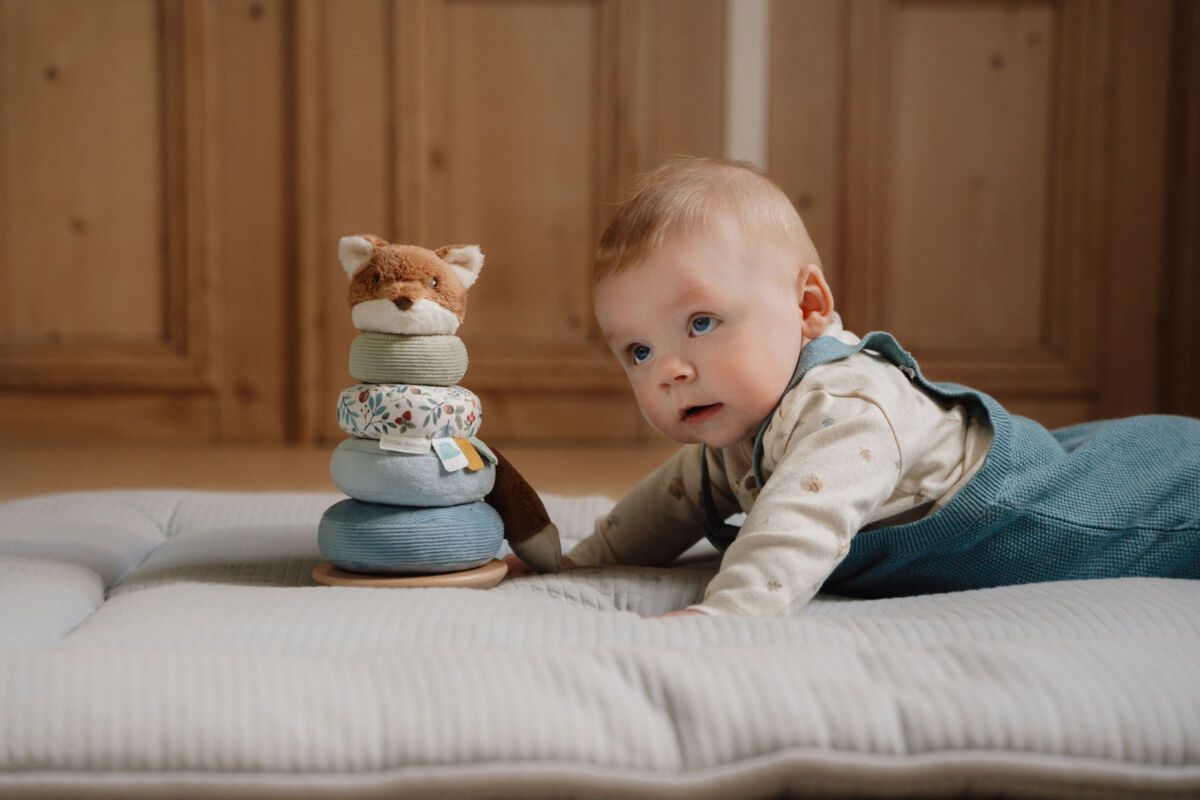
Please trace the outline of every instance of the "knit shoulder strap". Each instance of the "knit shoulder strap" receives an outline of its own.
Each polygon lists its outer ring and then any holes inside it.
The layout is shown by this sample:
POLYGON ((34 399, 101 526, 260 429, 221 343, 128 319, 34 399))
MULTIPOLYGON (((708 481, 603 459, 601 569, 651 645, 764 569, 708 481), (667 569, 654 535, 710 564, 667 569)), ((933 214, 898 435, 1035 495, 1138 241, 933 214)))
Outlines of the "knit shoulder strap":
MULTIPOLYGON (((808 343, 803 349, 796 368, 787 388, 776 405, 763 421, 756 436, 754 447, 753 466, 756 485, 760 490, 764 483, 761 471, 764 434, 771 419, 785 395, 797 386, 812 368, 851 356, 863 350, 878 353, 897 365, 912 380, 920 375, 917 364, 910 354, 903 350, 890 334, 883 332, 867 333, 857 344, 848 344, 829 336, 820 337, 808 343)), ((726 522, 719 513, 712 492, 709 474, 707 444, 700 449, 701 465, 701 498, 705 516, 705 536, 714 546, 723 551, 732 543, 740 529, 726 522)))
POLYGON ((929 384, 921 375, 916 360, 903 349, 892 335, 881 331, 875 331, 867 334, 854 344, 848 344, 830 336, 822 336, 808 343, 803 349, 795 371, 787 389, 760 427, 754 443, 753 468, 756 485, 760 490, 764 482, 761 472, 764 436, 771 420, 786 394, 799 385, 805 375, 815 367, 846 358, 865 350, 882 356, 897 366, 911 380, 924 384, 929 384))

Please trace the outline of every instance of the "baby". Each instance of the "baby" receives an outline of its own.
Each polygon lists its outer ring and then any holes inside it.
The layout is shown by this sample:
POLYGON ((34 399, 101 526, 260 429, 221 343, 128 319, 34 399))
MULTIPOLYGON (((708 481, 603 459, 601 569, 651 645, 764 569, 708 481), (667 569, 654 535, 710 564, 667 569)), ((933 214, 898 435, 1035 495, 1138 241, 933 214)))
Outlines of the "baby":
POLYGON ((800 609, 820 589, 860 597, 896 596, 1048 580, 1127 576, 1200 577, 1200 420, 1161 416, 1083 425, 1051 433, 1030 420, 1011 415, 982 392, 925 380, 914 360, 885 332, 857 337, 843 328, 813 244, 785 193, 755 169, 726 161, 676 158, 650 174, 618 213, 600 242, 595 267, 594 311, 606 340, 623 365, 643 415, 656 430, 684 445, 673 458, 637 485, 563 561, 570 566, 667 565, 704 535, 724 554, 701 602, 677 613, 777 616, 800 609), (725 521, 739 511, 747 514, 739 530, 725 521))

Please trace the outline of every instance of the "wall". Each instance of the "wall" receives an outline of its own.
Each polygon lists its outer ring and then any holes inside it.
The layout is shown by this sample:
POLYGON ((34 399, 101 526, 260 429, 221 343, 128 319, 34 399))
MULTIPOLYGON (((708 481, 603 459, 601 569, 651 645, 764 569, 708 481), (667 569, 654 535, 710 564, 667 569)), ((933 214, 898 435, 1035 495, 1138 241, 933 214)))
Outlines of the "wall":
POLYGON ((671 153, 728 154, 763 162, 806 217, 849 326, 895 331, 934 378, 971 383, 1049 424, 1153 410, 1199 411, 1192 372, 1161 356, 1165 335, 1188 336, 1197 308, 1195 227, 1196 163, 1196 12, 1189 2, 956 2, 634 0, 0 0, 0 436, 310 443, 339 438, 331 405, 349 378, 345 358, 352 336, 335 249, 339 235, 367 232, 430 246, 476 240, 489 256, 462 332, 472 359, 465 383, 484 398, 489 439, 630 444, 652 440, 590 318, 588 253, 632 177, 671 153))

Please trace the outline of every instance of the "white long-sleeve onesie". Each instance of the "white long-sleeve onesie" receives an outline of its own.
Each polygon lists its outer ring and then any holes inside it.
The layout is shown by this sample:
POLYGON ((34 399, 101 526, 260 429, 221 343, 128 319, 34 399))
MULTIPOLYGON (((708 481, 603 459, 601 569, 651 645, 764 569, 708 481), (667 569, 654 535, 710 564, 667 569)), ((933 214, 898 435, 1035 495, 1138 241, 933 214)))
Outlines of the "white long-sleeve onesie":
MULTIPOLYGON (((724 518, 740 511, 748 514, 736 539, 726 551, 701 603, 690 608, 712 615, 770 616, 786 613, 807 603, 845 556, 853 536, 863 528, 907 523, 943 506, 975 473, 985 460, 991 441, 991 428, 971 418, 961 405, 944 407, 911 383, 898 367, 867 351, 811 369, 798 386, 786 394, 771 419, 763 440, 762 489, 757 491, 753 471, 753 436, 724 449, 708 448, 710 484, 717 509, 724 518)), ((701 498, 701 445, 687 445, 627 494, 568 555, 579 566, 622 564, 652 566, 667 565, 702 536, 705 514, 701 498)), ((835 322, 826 333, 852 345, 859 339, 835 322)))

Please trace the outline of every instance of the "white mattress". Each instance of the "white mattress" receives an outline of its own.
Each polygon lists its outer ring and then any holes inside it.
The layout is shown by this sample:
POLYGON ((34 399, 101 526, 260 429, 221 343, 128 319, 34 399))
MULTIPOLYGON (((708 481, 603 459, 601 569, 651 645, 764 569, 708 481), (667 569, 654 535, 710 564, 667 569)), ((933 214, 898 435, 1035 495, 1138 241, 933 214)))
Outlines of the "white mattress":
MULTIPOLYGON (((692 603, 714 571, 713 561, 665 569, 582 570, 510 580, 491 590, 386 590, 318 587, 309 576, 318 561, 315 522, 336 495, 122 491, 49 496, 0 504, 0 796, 338 796, 739 798, 773 796, 1200 796, 1200 582, 1141 579, 1059 583, 880 601, 855 601, 820 595, 800 616, 779 619, 641 618, 692 603)), ((568 539, 578 539, 611 501, 547 497, 548 508, 568 539)))

